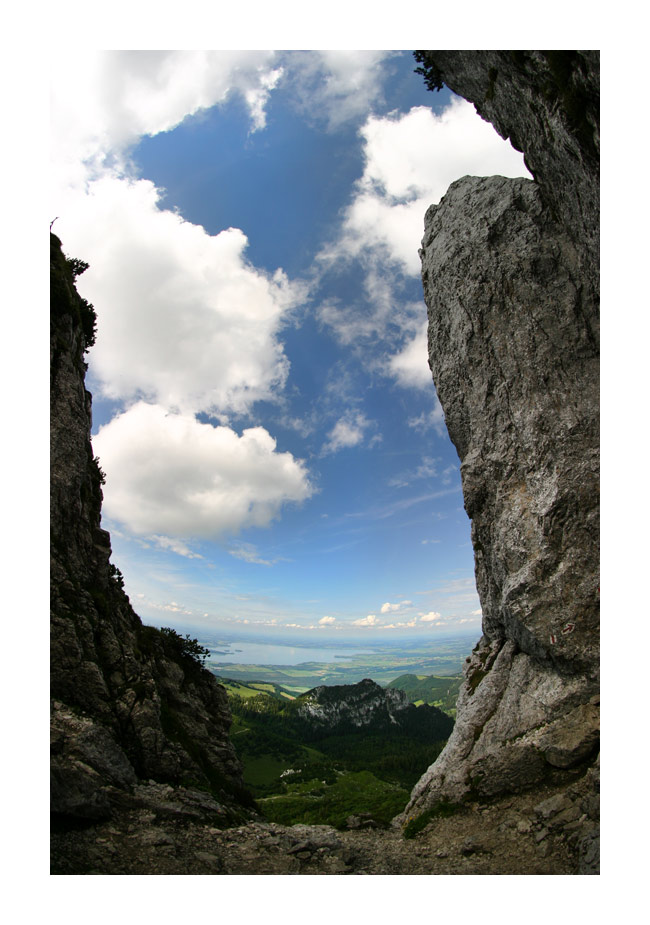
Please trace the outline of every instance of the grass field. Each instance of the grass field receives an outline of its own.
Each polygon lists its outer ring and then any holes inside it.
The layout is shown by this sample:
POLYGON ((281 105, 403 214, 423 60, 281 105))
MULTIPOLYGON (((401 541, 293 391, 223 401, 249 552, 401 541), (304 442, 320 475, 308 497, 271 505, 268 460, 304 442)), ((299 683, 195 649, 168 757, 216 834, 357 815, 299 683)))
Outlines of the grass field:
POLYGON ((258 801, 261 810, 269 821, 286 824, 327 824, 340 828, 344 827, 349 816, 365 815, 380 825, 388 825, 393 817, 403 810, 409 798, 409 792, 399 786, 379 779, 369 771, 339 773, 331 783, 318 778, 287 784, 285 795, 274 795, 258 801))

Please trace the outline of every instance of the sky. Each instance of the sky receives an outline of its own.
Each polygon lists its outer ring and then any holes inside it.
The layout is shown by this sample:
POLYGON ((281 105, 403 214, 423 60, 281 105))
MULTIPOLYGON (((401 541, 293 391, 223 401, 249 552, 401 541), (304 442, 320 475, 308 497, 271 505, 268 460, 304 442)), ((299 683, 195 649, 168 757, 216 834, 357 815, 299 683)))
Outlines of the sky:
POLYGON ((410 52, 372 51, 113 51, 75 51, 52 64, 50 215, 65 252, 91 265, 78 280, 79 293, 96 306, 97 342, 88 354, 87 388, 93 393, 93 449, 105 474, 103 517, 132 605, 146 623, 284 640, 292 637, 328 644, 345 639, 430 641, 437 634, 480 631, 480 603, 476 594, 469 522, 463 508, 458 455, 449 440, 428 364, 418 250, 426 208, 441 198, 451 182, 465 175, 529 176, 521 156, 458 96, 427 91, 410 52))

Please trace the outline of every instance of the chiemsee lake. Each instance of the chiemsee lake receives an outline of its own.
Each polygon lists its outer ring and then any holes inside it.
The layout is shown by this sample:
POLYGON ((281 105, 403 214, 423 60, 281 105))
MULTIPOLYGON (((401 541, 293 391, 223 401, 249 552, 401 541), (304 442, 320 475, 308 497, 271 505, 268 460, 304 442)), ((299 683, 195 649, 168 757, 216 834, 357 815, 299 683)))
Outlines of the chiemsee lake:
POLYGON ((296 665, 309 662, 328 662, 341 659, 350 659, 360 655, 370 654, 373 650, 369 647, 357 647, 343 646, 334 648, 328 647, 314 647, 291 644, 285 645, 243 641, 214 645, 206 643, 211 652, 210 663, 281 665, 296 665))
POLYGON ((475 631, 470 634, 437 634, 435 639, 396 638, 388 641, 350 639, 318 645, 311 640, 288 638, 271 640, 267 637, 237 638, 196 629, 199 643, 211 651, 204 666, 219 677, 241 680, 271 681, 279 684, 294 683, 306 689, 317 684, 351 684, 368 677, 384 684, 405 673, 414 673, 419 675, 458 676, 465 661, 477 641, 475 631))

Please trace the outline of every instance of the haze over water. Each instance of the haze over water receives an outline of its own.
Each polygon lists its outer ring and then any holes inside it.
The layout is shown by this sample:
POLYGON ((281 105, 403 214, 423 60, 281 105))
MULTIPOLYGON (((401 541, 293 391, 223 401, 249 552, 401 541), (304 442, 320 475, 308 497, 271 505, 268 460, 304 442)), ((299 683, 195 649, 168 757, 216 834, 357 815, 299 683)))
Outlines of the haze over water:
POLYGON ((209 646, 214 652, 210 659, 210 665, 218 665, 223 663, 234 664, 297 665, 302 663, 339 661, 359 655, 371 653, 370 647, 346 647, 332 648, 291 645, 278 645, 254 642, 236 642, 220 646, 209 646), (228 649, 228 654, 221 654, 228 649))

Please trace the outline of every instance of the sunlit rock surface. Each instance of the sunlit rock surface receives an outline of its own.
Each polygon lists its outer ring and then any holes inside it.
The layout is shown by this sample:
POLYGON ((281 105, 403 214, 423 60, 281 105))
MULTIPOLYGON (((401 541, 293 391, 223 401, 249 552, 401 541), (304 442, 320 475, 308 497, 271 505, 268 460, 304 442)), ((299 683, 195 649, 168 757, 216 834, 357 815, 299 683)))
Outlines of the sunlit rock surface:
POLYGON ((418 783, 403 818, 420 813, 441 799, 464 800, 520 790, 558 774, 582 774, 598 752, 599 584, 599 497, 598 158, 598 53, 557 53, 430 52, 428 60, 452 89, 475 103, 478 110, 523 151, 535 180, 465 177, 453 184, 441 202, 427 211, 421 254, 424 291, 428 309, 430 364, 450 435, 459 453, 466 511, 471 519, 477 586, 482 603, 484 635, 466 665, 454 732, 441 756, 418 783))

